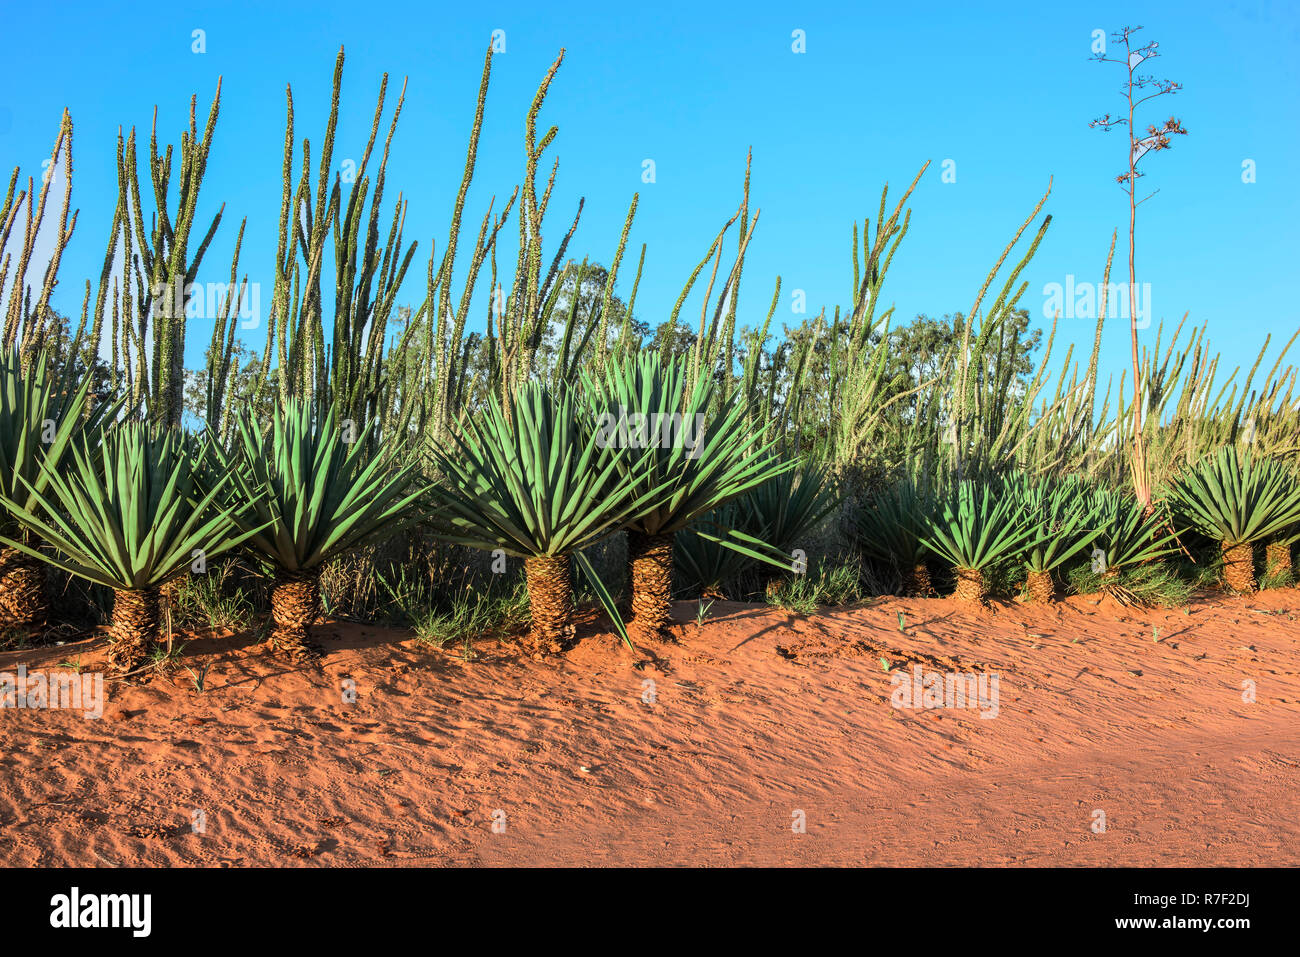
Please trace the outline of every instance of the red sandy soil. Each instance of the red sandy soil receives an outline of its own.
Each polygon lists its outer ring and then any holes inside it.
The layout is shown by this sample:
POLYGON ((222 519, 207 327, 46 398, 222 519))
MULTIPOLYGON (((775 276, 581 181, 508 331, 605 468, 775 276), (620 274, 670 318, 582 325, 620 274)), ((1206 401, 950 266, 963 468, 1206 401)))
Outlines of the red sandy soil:
MULTIPOLYGON (((189 667, 212 661, 206 693, 196 694, 185 671, 140 687, 111 682, 102 721, 66 711, 0 710, 0 865, 585 865, 589 864, 814 865, 1300 865, 1300 590, 1242 598, 1197 599, 1188 611, 1138 611, 1079 597, 1045 609, 1009 604, 976 613, 948 600, 882 599, 867 607, 804 616, 760 606, 718 602, 704 628, 694 624, 694 603, 677 605, 679 643, 644 643, 637 656, 589 623, 576 650, 547 662, 521 657, 506 643, 480 641, 474 661, 421 645, 404 632, 341 622, 318 626, 327 655, 319 669, 286 665, 244 634, 194 637, 184 651, 189 667), (896 709, 882 656, 896 668, 1000 673, 1000 714, 985 721, 974 711, 896 709), (1257 683, 1257 701, 1243 702, 1242 681, 1257 683), (206 814, 205 834, 191 829, 194 808, 206 814), (344 703, 340 685, 355 681, 356 703, 344 703), (1091 830, 1095 808, 1106 813, 1105 833, 1091 830), (794 811, 804 811, 806 834, 791 830, 794 811), (494 813, 504 813, 504 833, 493 832, 494 813)), ((102 660, 102 646, 87 643, 0 654, 0 670, 51 668, 80 653, 91 670, 102 660)))

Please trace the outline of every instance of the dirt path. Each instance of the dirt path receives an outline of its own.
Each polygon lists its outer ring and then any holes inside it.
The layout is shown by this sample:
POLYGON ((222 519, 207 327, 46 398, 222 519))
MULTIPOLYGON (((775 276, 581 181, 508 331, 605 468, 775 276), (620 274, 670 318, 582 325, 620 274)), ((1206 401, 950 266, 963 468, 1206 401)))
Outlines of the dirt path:
MULTIPOLYGON (((893 600, 807 618, 758 606, 717 604, 710 624, 678 626, 679 643, 647 645, 640 659, 589 627, 578 648, 555 662, 520 659, 505 645, 481 643, 476 661, 428 649, 397 632, 346 623, 321 626, 328 655, 320 671, 286 667, 243 635, 193 639, 185 663, 212 662, 205 693, 197 694, 186 671, 141 688, 112 685, 102 721, 66 711, 0 710, 0 864, 606 864, 1300 865, 1300 590, 1148 613, 1078 598, 1042 611, 1009 604, 976 615, 947 600, 893 600), (891 675, 998 673, 997 717, 981 718, 978 708, 902 709, 891 705, 891 675), (1243 682, 1254 682, 1255 702, 1243 701, 1243 682), (1096 810, 1105 813, 1105 833, 1094 832, 1096 810)), ((0 673, 51 668, 78 655, 92 672, 103 657, 87 644, 0 654, 0 673)))

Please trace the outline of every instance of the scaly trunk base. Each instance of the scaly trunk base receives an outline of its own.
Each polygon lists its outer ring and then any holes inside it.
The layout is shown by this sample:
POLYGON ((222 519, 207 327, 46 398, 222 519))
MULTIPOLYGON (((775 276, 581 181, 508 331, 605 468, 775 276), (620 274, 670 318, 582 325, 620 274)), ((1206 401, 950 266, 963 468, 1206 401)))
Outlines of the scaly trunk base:
POLYGON ((1253 593, 1256 589, 1256 582, 1253 565, 1253 548, 1249 543, 1233 545, 1223 542, 1224 581, 1231 590, 1240 593, 1253 593))
POLYGON ((525 559, 525 572, 529 601, 531 628, 524 642, 524 648, 537 656, 563 652, 572 642, 576 631, 573 621, 575 606, 572 582, 571 558, 567 555, 533 557, 525 559))
POLYGON ((1277 577, 1285 576, 1286 580, 1294 581, 1291 547, 1289 543, 1274 541, 1269 541, 1266 546, 1266 568, 1269 575, 1277 577))
POLYGON ((957 600, 968 603, 981 604, 985 601, 985 584, 981 570, 971 569, 955 568, 956 586, 954 596, 957 600))
POLYGON ((631 592, 631 625, 642 635, 662 637, 671 621, 672 575, 674 534, 649 535, 630 529, 627 534, 629 577, 631 592))
POLYGON ((319 615, 320 601, 319 568, 293 571, 277 570, 271 596, 272 631, 269 643, 271 648, 297 662, 314 661, 322 656, 324 650, 310 639, 310 630, 319 615))
POLYGON ((159 624, 159 599, 157 590, 118 590, 114 592, 114 600, 108 636, 109 640, 108 657, 111 668, 118 673, 135 672, 146 664, 157 640, 159 624))
POLYGON ((917 563, 911 569, 907 569, 902 572, 902 591, 905 596, 916 597, 931 597, 934 593, 934 589, 928 566, 924 563, 917 563))
POLYGON ((43 633, 49 617, 49 600, 44 563, 13 548, 0 548, 0 631, 21 633, 29 637, 36 637, 43 633))
POLYGON ((1027 588, 1030 600, 1036 603, 1049 603, 1055 599, 1055 585, 1050 571, 1029 571, 1027 579, 1027 588))

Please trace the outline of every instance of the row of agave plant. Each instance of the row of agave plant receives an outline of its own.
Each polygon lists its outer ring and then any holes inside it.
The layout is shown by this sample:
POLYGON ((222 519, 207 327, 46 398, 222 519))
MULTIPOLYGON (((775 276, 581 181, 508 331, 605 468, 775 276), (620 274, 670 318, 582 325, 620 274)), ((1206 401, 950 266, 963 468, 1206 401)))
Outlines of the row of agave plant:
MULTIPOLYGON (((788 572, 791 554, 839 504, 840 494, 816 463, 784 461, 750 428, 738 393, 721 400, 711 376, 690 376, 689 363, 648 353, 609 363, 601 375, 583 374, 579 385, 528 383, 486 405, 442 442, 404 443, 393 434, 368 442, 334 408, 291 399, 259 418, 251 407, 240 408, 229 440, 143 423, 116 402, 95 403, 89 386, 52 373, 44 357, 26 368, 14 352, 0 359, 0 544, 11 550, 0 599, 7 621, 39 628, 49 613, 42 562, 113 591, 109 660, 122 673, 138 671, 159 635, 162 598, 179 578, 237 550, 257 561, 271 580, 270 645, 297 660, 318 654, 309 632, 319 613, 321 567, 346 552, 419 523, 446 542, 507 554, 523 560, 530 607, 529 646, 538 653, 559 651, 574 635, 574 570, 579 569, 626 641, 630 641, 617 602, 582 551, 619 530, 627 533, 631 625, 646 634, 658 633, 669 620, 675 565, 705 591, 757 560, 788 572)), ((859 516, 856 539, 869 558, 897 567, 908 592, 930 595, 933 560, 950 565, 960 600, 983 601, 992 570, 1021 564, 1032 600, 1050 601, 1065 564, 1089 556, 1105 587, 1121 597, 1120 573, 1185 550, 1190 533, 1218 543, 1226 586, 1241 593, 1254 589, 1254 545, 1265 543, 1268 568, 1289 572, 1292 546, 1300 537, 1300 486, 1292 464, 1225 446, 1176 475, 1148 509, 1132 495, 1075 478, 1033 480, 1023 473, 959 481, 938 489, 916 476, 887 487, 859 516)))
POLYGON ((996 569, 1023 565, 1028 596, 1034 601, 1050 601, 1055 596, 1059 571, 1086 557, 1106 589, 1122 599, 1128 594, 1119 584, 1122 573, 1182 552, 1198 538, 1214 543, 1221 552, 1223 583, 1235 593, 1255 591, 1255 546, 1264 544, 1266 568, 1275 574, 1290 574, 1292 546, 1300 539, 1300 478, 1291 464, 1224 446, 1176 474, 1148 508, 1129 492, 1096 486, 1079 477, 1035 480, 1022 473, 960 481, 938 492, 912 476, 885 490, 858 519, 858 540, 870 557, 897 567, 908 593, 931 594, 930 561, 934 558, 951 566, 958 599, 976 602, 986 599, 988 574, 996 569))
MULTIPOLYGON (((38 627, 49 613, 42 562, 113 590, 109 660, 119 673, 138 671, 158 639, 162 598, 178 579, 226 553, 242 551, 272 576, 270 646, 299 661, 319 654, 308 633, 319 614, 321 566, 345 552, 420 522, 442 540, 523 559, 531 614, 530 645, 538 652, 558 651, 573 634, 575 561, 628 642, 617 604, 581 551, 619 530, 628 532, 632 625, 655 633, 669 620, 675 536, 702 516, 789 473, 795 464, 780 461, 743 422, 744 408, 736 397, 718 402, 710 377, 689 377, 686 363, 645 354, 609 365, 602 376, 585 376, 579 386, 528 383, 486 405, 443 443, 411 448, 391 434, 367 443, 336 410, 291 398, 260 419, 250 407, 239 410, 231 441, 145 423, 124 412, 121 402, 93 405, 88 386, 51 375, 43 357, 25 370, 17 354, 4 356, 0 394, 0 543, 23 558, 5 573, 3 600, 9 619, 38 627)), ((756 537, 701 528, 697 533, 754 558, 777 562, 772 549, 756 537)))
MULTIPOLYGON (((1050 184, 1000 252, 965 312, 900 326, 883 284, 911 222, 910 199, 930 164, 851 225, 852 295, 788 326, 778 319, 782 278, 751 307, 746 256, 759 221, 747 159, 739 205, 704 249, 665 320, 652 330, 636 306, 648 249, 628 245, 639 199, 631 195, 622 231, 599 263, 572 246, 584 200, 567 230, 544 225, 556 175, 557 126, 537 123, 565 53, 543 75, 525 116, 522 179, 477 217, 467 211, 495 54, 488 47, 445 241, 428 248, 423 292, 411 283, 416 244, 404 236, 409 191, 393 201, 387 164, 405 93, 390 104, 387 74, 380 79, 369 139, 341 149, 343 50, 336 55, 322 138, 305 138, 287 85, 274 271, 240 270, 246 219, 234 237, 227 283, 205 281, 210 337, 203 369, 184 369, 187 337, 195 332, 183 290, 216 274, 210 259, 228 206, 202 189, 221 108, 220 82, 202 127, 195 97, 178 145, 121 130, 115 144, 118 196, 98 283, 87 282, 79 322, 55 312, 56 292, 82 285, 58 274, 74 230, 72 120, 66 110, 48 163, 60 176, 12 178, 0 197, 0 247, 20 250, 0 266, 1 350, 15 350, 0 416, 0 552, 0 628, 43 620, 41 560, 123 592, 145 622, 195 551, 210 559, 216 546, 258 557, 273 581, 277 641, 292 646, 315 614, 322 566, 336 572, 342 553, 416 523, 448 541, 520 557, 533 587, 535 642, 550 648, 568 634, 574 565, 608 606, 614 603, 584 562, 583 549, 622 528, 629 542, 632 621, 663 621, 676 565, 679 596, 752 592, 756 559, 789 566, 842 496, 910 469, 927 478, 880 495, 861 524, 862 547, 922 591, 941 560, 958 570, 963 593, 981 594, 993 569, 1020 562, 1041 594, 1065 563, 1102 550, 1113 580, 1126 567, 1152 567, 1193 527, 1237 547, 1225 573, 1239 577, 1244 533, 1284 551, 1286 533, 1260 531, 1258 506, 1232 466, 1200 491, 1204 510, 1171 498, 1140 508, 1119 487, 1147 489, 1218 448, 1242 444, 1295 465, 1300 459, 1300 369, 1284 362, 1298 329, 1261 380, 1269 339, 1243 379, 1222 378, 1204 326, 1182 339, 1183 322, 1143 347, 1135 395, 1100 374, 1102 333, 1111 320, 1103 295, 1089 353, 1052 351, 1058 327, 1031 330, 1023 276, 1048 231, 1050 184), (709 412, 703 445, 609 451, 598 436, 601 402, 640 414, 709 412), (1055 481, 1030 491, 1026 480, 950 481, 1021 471, 1055 481), (266 330, 260 356, 236 338, 238 327, 266 330), (341 155, 362 157, 349 185, 337 175, 341 155), (637 365, 644 349, 661 353, 660 367, 637 365), (159 482, 159 502, 135 494, 149 482, 159 482), (205 423, 198 437, 180 435, 189 421, 205 423), (484 326, 472 318, 488 291, 484 326)), ((357 554, 353 588, 329 591, 332 606, 367 614, 390 566, 367 559, 377 548, 357 554)), ((437 544, 422 553, 431 570, 456 550, 437 544)), ((1108 290, 1117 236, 1112 233, 1100 287, 1108 290)), ((434 580, 430 605, 460 597, 434 580)))

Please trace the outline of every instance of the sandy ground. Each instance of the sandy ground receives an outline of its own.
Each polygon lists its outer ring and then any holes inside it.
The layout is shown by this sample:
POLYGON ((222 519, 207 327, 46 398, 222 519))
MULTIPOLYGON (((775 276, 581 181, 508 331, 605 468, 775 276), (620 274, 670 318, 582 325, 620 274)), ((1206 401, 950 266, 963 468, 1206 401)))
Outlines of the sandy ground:
MULTIPOLYGON (((946 600, 882 599, 867 607, 806 617, 754 605, 718 603, 705 627, 694 624, 695 604, 677 605, 679 643, 644 644, 636 656, 591 623, 575 651, 551 661, 520 658, 506 643, 480 642, 474 661, 421 645, 402 632, 339 622, 318 626, 328 653, 320 669, 289 667, 243 634, 192 638, 184 662, 196 671, 210 661, 206 692, 197 693, 186 670, 139 688, 111 682, 101 721, 67 711, 0 710, 0 865, 497 865, 672 864, 735 865, 1300 865, 1300 590, 1245 598, 1200 600, 1184 611, 1136 611, 1080 597, 1044 610, 1005 604, 977 614, 946 600), (923 671, 999 674, 997 717, 969 709, 902 709, 891 705, 891 673, 923 671), (1244 681, 1254 682, 1256 701, 1243 701, 1244 681)), ((0 654, 0 671, 49 669, 78 655, 91 671, 103 652, 89 643, 0 654)))

